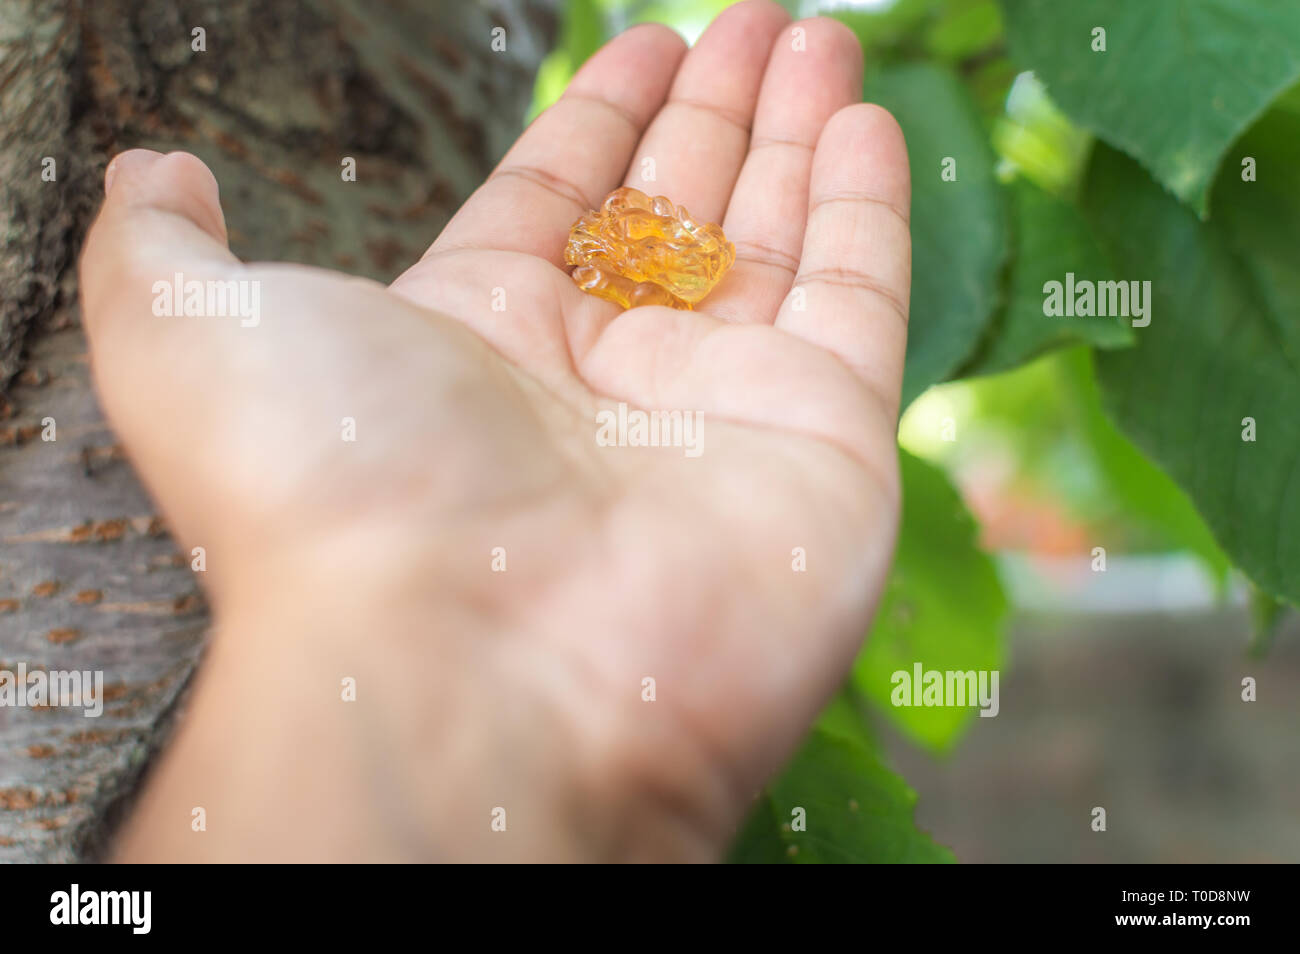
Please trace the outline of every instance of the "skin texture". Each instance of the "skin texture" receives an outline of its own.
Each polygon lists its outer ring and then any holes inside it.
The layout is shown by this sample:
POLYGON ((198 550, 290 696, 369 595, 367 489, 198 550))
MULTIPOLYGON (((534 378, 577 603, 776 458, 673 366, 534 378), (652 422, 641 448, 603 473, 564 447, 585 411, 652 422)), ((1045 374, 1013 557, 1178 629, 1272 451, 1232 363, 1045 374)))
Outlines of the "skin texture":
POLYGON ((729 7, 691 49, 664 26, 636 26, 585 64, 562 100, 536 120, 423 256, 389 287, 320 269, 240 262, 229 253, 216 181, 196 157, 132 150, 115 158, 81 264, 84 312, 101 401, 184 549, 204 546, 215 633, 189 711, 119 841, 122 860, 363 859, 713 860, 721 855, 759 787, 784 761, 843 677, 868 627, 891 557, 900 504, 895 439, 910 281, 909 178, 903 135, 886 111, 860 102, 862 54, 850 31, 827 19, 792 23, 773 2, 729 7), (739 254, 732 271, 694 313, 651 307, 627 311, 578 291, 560 265, 569 225, 620 183, 667 195, 705 221, 720 221, 739 254), (153 315, 153 284, 181 271, 187 280, 251 279, 260 283, 261 321, 153 315), (622 403, 641 408, 703 412, 703 450, 598 446, 596 411, 622 403), (356 419, 356 441, 341 440, 342 418, 356 419), (356 679, 356 702, 341 701, 343 679, 356 679), (807 572, 792 571, 793 548, 806 552, 807 572), (495 547, 505 549, 507 571, 491 571, 495 547), (491 830, 495 808, 506 809, 506 832, 491 830), (643 158, 655 159, 655 182, 642 182, 643 158), (642 701, 643 678, 655 679, 656 701, 642 701), (206 831, 192 831, 194 808, 204 809, 206 831))

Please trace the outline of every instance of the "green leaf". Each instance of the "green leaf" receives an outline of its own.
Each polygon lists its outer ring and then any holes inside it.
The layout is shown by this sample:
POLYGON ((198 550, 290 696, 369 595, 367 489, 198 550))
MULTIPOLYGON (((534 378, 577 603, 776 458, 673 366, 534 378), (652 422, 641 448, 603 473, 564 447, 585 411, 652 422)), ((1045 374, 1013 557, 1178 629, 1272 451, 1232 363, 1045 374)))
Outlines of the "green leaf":
MULTIPOLYGON (((1300 599, 1300 445, 1300 368, 1290 356, 1285 325, 1295 319, 1295 303, 1300 295, 1300 272, 1271 267, 1279 240, 1292 252, 1300 246, 1300 218, 1285 214, 1270 223, 1264 209, 1229 211, 1227 204, 1248 202, 1249 193, 1229 184, 1239 171, 1225 168, 1213 224, 1202 223, 1154 184, 1132 160, 1104 147, 1094 157, 1085 187, 1085 209, 1125 272, 1115 277, 1151 281, 1151 325, 1136 330, 1135 348, 1097 355, 1097 372, 1105 407, 1118 425, 1188 493, 1223 548, 1259 586, 1294 603, 1300 599), (1249 417, 1253 422, 1255 440, 1246 440, 1249 417)), ((1277 166, 1276 154, 1288 149, 1289 119, 1272 113, 1248 139, 1279 190, 1299 188, 1297 166, 1277 166)), ((1261 183, 1239 183, 1245 189, 1261 183)))
POLYGON ((1125 321, 1114 317, 1059 317, 1044 315, 1045 285, 1049 281, 1065 282, 1067 273, 1074 273, 1076 280, 1104 280, 1114 271, 1092 234, 1090 226, 1073 205, 1048 194, 1022 179, 1012 184, 1016 239, 1008 302, 981 352, 963 371, 963 376, 995 373, 1013 368, 1050 350, 1085 342, 1103 350, 1131 346, 1134 334, 1125 321))
POLYGON ((994 46, 1002 37, 1001 12, 994 0, 948 0, 940 14, 928 29, 925 40, 927 51, 936 58, 955 61, 978 54, 994 46))
POLYGON ((922 33, 928 21, 939 5, 939 0, 902 0, 882 6, 866 7, 833 1, 822 5, 820 14, 839 20, 851 29, 863 47, 870 68, 876 59, 895 55, 912 46, 918 51, 922 49, 922 33))
POLYGON ((601 4, 593 0, 566 0, 559 45, 569 56, 575 70, 594 54, 608 38, 604 11, 601 4))
POLYGON ((1263 298, 1264 312, 1292 365, 1300 368, 1300 175, 1300 113, 1285 109, 1272 110, 1233 147, 1215 192, 1214 221, 1221 225, 1263 298), (1243 180, 1245 159, 1254 160, 1253 181, 1243 180))
POLYGON ((1016 76, 1009 89, 999 115, 993 123, 991 135, 994 148, 1003 160, 1003 173, 1009 167, 1054 195, 1069 199, 1075 197, 1091 148, 1093 137, 1072 123, 1050 98, 1042 84, 1032 73, 1024 72, 1016 76))
POLYGON ((1130 533, 1141 535, 1144 530, 1155 538, 1152 542, 1162 547, 1184 550, 1197 557, 1220 586, 1226 584, 1231 564, 1186 493, 1132 444, 1104 413, 1090 354, 1082 350, 1075 355, 1062 355, 1061 382, 1074 419, 1103 478, 1103 485, 1099 490, 1113 507, 1113 522, 1130 533))
POLYGON ((1002 624, 1008 607, 992 560, 977 547, 977 526, 942 471, 905 451, 899 451, 903 485, 903 515, 894 565, 870 635, 853 668, 852 685, 886 714, 904 733, 932 750, 944 751, 955 742, 977 711, 974 707, 896 707, 891 704, 892 674, 900 670, 910 673, 918 661, 925 670, 999 671, 1003 658, 1002 624))
POLYGON ((1013 57, 1045 82, 1052 97, 1075 120, 1107 142, 1133 156, 1179 198, 1205 216, 1210 187, 1226 149, 1284 89, 1300 79, 1300 3, 1290 0, 1094 0, 1085 3, 1056 0, 1002 0, 1007 34, 1013 57), (1093 29, 1105 29, 1106 52, 1093 52, 1093 29))
POLYGON ((1005 201, 994 174, 995 159, 975 107, 960 80, 949 70, 927 65, 907 65, 886 70, 867 83, 866 98, 891 109, 906 135, 912 176, 911 218, 913 246, 911 317, 903 391, 904 406, 925 389, 955 372, 976 347, 999 301, 999 275, 1008 250, 1005 201), (945 157, 956 161, 956 181, 942 181, 941 173, 945 157))
POLYGON ((915 827, 913 815, 917 794, 883 764, 876 750, 861 740, 821 728, 815 728, 787 769, 760 795, 750 817, 734 843, 728 860, 734 863, 951 863, 953 855, 915 827), (794 831, 796 808, 803 808, 806 830, 794 831))

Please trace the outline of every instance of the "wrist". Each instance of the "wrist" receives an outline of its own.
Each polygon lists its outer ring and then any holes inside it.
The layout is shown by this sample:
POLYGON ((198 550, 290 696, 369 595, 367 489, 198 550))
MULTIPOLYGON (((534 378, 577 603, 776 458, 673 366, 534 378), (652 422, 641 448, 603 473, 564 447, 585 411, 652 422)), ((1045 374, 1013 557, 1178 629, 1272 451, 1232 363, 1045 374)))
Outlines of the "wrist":
POLYGON ((417 604, 390 587, 373 589, 282 573, 271 596, 254 586, 216 608, 215 631, 176 736, 160 760, 120 844, 121 858, 209 860, 575 860, 585 856, 581 827, 582 800, 574 785, 572 730, 562 712, 532 691, 527 681, 506 682, 494 661, 496 634, 481 612, 434 596, 417 604), (194 831, 195 808, 203 810, 207 830, 194 831))

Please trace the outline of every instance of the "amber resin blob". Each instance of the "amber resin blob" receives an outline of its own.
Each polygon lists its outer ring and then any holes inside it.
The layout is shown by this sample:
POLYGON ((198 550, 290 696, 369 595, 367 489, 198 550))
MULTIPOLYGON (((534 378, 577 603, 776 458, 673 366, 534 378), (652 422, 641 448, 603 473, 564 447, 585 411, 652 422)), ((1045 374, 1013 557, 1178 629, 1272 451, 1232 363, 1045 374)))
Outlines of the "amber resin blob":
POLYGON ((735 248, 717 224, 701 224, 692 219, 686 209, 661 196, 651 197, 634 188, 622 187, 609 194, 599 211, 589 213, 573 224, 565 254, 566 264, 575 266, 571 276, 580 289, 628 308, 647 305, 661 305, 689 310, 712 290, 735 261, 735 248))

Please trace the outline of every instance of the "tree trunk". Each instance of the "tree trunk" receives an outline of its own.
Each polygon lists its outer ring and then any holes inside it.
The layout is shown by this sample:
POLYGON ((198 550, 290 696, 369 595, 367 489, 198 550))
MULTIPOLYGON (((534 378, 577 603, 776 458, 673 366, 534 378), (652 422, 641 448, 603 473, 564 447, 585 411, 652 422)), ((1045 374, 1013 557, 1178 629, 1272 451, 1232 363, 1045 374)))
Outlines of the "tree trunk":
POLYGON ((87 719, 78 708, 0 706, 0 861, 96 860, 175 715, 203 649, 208 616, 199 586, 100 413, 89 379, 86 343, 79 322, 74 262, 100 197, 103 170, 110 155, 133 146, 193 151, 210 165, 220 182, 232 247, 241 258, 304 261, 388 281, 414 260, 509 145, 522 122, 537 65, 554 38, 554 0, 385 0, 4 0, 0 7, 0 349, 0 670, 101 670, 105 686, 103 715, 87 719), (348 157, 355 160, 356 182, 340 175, 348 157))

